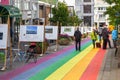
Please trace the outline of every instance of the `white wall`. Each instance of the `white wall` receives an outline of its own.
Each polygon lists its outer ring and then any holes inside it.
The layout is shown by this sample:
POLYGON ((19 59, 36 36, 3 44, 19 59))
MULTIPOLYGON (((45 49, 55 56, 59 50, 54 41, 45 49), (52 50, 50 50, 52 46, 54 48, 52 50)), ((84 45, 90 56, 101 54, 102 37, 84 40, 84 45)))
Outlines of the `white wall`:
POLYGON ((104 11, 105 12, 107 7, 109 6, 111 6, 102 0, 95 0, 94 11, 95 16, 94 14, 94 20, 98 25, 96 26, 99 26, 99 23, 104 22, 105 22, 105 24, 109 25, 109 21, 107 20, 109 16, 107 15, 106 15, 103 17, 100 16, 104 15, 104 11), (100 10, 99 9, 99 8, 104 8, 100 10))

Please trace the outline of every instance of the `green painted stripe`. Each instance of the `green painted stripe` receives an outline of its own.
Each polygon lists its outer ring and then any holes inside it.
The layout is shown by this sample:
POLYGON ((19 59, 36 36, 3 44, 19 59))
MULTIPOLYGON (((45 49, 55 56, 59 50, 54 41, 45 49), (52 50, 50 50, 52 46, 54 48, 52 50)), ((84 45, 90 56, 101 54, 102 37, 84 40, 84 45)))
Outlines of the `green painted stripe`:
MULTIPOLYGON (((78 52, 79 54, 79 51, 75 51, 71 52, 69 56, 66 56, 61 59, 55 63, 50 65, 49 67, 39 72, 33 76, 28 79, 30 80, 45 80, 46 76, 47 77, 56 70, 64 64, 69 60, 77 55, 78 52)), ((83 45, 81 50, 83 50, 89 46, 90 44, 91 46, 91 41, 83 45)))

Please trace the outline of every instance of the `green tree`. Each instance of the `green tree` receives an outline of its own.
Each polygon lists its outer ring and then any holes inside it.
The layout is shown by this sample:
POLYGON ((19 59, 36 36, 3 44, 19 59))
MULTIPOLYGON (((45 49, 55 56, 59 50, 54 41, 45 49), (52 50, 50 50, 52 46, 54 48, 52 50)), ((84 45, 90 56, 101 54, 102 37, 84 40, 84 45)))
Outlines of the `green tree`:
POLYGON ((106 2, 112 6, 110 6, 108 7, 105 13, 105 15, 108 14, 109 16, 108 20, 110 21, 110 24, 115 25, 116 25, 120 24, 120 0, 103 0, 106 2), (114 4, 114 5, 113 6, 113 4, 114 4))
POLYGON ((75 11, 73 15, 74 16, 69 16, 68 23, 67 25, 70 26, 74 26, 81 25, 79 24, 83 21, 80 19, 79 18, 75 13, 75 11))
POLYGON ((74 22, 77 26, 78 25, 82 22, 78 17, 78 15, 77 17, 74 11, 73 16, 69 16, 69 13, 68 8, 65 2, 58 2, 57 7, 56 5, 53 9, 52 7, 52 11, 53 17, 49 19, 50 21, 53 25, 57 25, 58 22, 59 30, 59 34, 61 30, 61 25, 65 26, 69 25, 70 26, 74 26, 74 22))
POLYGON ((67 20, 69 15, 68 11, 67 6, 65 3, 59 2, 58 1, 57 7, 56 5, 53 9, 52 7, 52 11, 53 17, 49 20, 52 22, 56 25, 58 21, 60 25, 61 22, 63 24, 61 25, 66 25, 67 24, 67 20))
POLYGON ((53 16, 54 17, 50 18, 50 22, 54 25, 57 25, 58 22, 59 30, 59 34, 61 29, 61 23, 63 25, 67 25, 68 18, 69 14, 68 9, 66 4, 61 2, 58 2, 57 7, 56 5, 53 9, 52 7, 52 12, 53 16))

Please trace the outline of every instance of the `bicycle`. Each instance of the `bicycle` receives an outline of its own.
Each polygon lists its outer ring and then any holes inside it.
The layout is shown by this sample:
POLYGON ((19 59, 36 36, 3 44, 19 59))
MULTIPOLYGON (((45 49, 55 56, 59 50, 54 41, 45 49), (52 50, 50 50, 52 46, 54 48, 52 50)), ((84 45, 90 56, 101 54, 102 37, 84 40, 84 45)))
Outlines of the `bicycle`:
POLYGON ((36 64, 37 60, 37 57, 36 46, 30 46, 27 51, 26 54, 25 59, 26 57, 25 63, 26 63, 31 59, 33 59, 36 64))

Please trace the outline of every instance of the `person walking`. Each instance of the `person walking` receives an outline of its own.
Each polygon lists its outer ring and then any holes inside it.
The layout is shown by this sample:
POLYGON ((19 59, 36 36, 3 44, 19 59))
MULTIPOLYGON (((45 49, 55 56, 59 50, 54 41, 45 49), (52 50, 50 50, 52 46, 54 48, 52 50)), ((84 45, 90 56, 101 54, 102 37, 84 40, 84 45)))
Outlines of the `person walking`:
POLYGON ((95 43, 97 39, 97 32, 96 34, 95 30, 94 28, 90 35, 92 41, 93 47, 94 49, 95 47, 95 43))
POLYGON ((81 39, 82 35, 80 31, 79 32, 79 28, 76 28, 78 29, 74 32, 75 44, 76 51, 79 50, 80 52, 81 48, 81 39))

